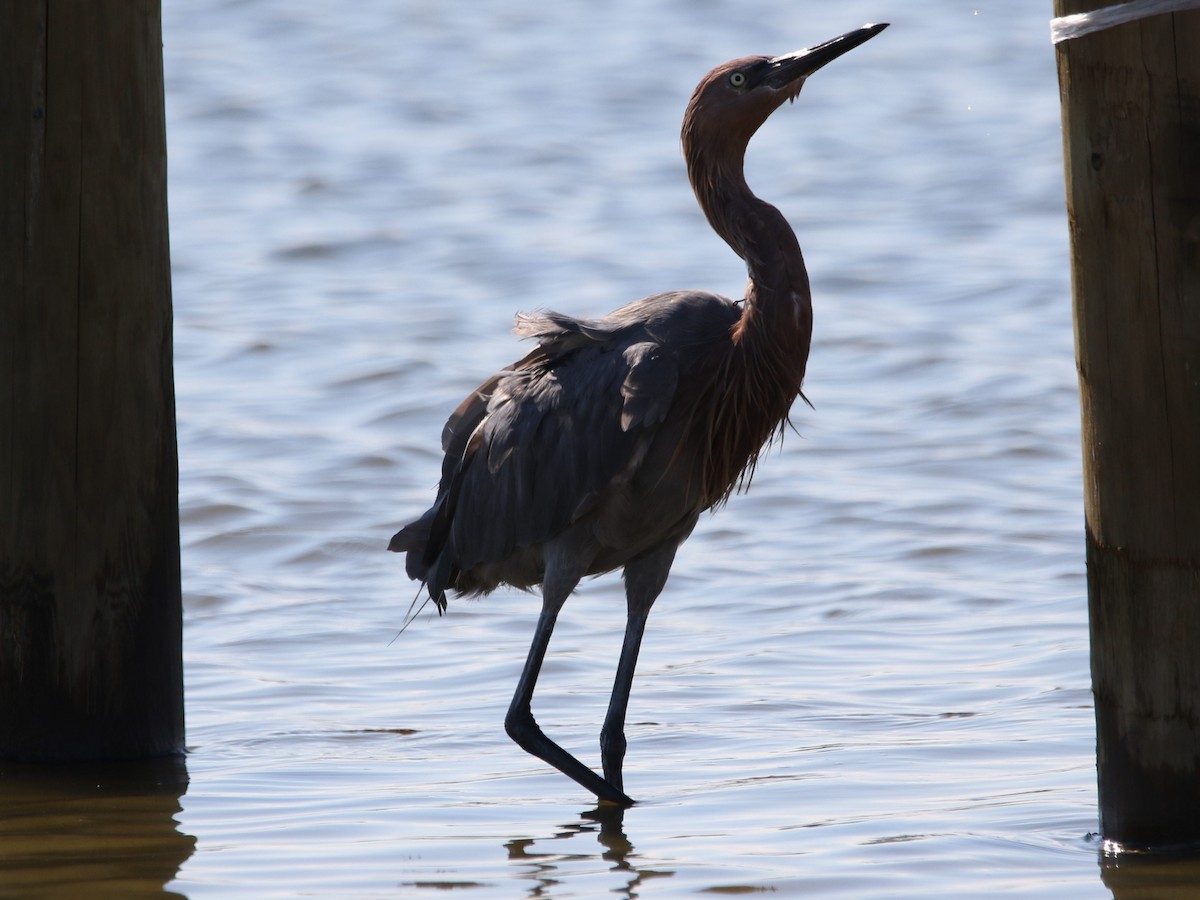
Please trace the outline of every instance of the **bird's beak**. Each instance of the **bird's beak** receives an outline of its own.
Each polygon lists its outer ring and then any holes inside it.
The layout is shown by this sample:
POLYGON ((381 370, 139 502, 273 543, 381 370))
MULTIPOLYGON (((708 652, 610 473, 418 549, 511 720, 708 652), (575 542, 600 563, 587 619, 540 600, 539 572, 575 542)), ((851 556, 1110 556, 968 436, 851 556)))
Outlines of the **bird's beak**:
POLYGON ((862 44, 885 29, 889 23, 879 23, 866 25, 825 42, 814 47, 779 56, 771 59, 763 84, 775 90, 786 88, 805 78, 846 52, 862 44))

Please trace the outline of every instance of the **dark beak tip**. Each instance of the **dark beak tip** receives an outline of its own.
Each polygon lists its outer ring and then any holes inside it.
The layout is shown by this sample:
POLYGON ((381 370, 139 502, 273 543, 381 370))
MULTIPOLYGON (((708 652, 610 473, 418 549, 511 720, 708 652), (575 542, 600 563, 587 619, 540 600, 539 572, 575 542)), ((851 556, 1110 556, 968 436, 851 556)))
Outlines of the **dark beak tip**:
MULTIPOLYGON (((865 41, 877 35, 889 27, 891 23, 887 22, 882 22, 878 23, 865 23, 857 32, 862 34, 865 41)), ((856 32, 850 32, 846 35, 842 37, 852 37, 856 32)))
POLYGON ((861 45, 877 35, 891 24, 890 23, 868 23, 859 28, 820 44, 795 53, 777 57, 772 60, 774 71, 766 83, 774 89, 782 89, 812 74, 830 62, 852 49, 861 45))

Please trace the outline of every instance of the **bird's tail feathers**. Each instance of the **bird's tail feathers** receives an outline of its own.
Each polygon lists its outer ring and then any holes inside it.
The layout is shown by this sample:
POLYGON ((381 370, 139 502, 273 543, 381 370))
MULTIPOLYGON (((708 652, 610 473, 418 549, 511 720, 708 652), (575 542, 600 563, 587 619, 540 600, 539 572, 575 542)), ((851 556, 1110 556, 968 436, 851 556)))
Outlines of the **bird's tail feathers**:
MULTIPOLYGON (((405 526, 390 539, 388 551, 406 553, 406 572, 411 579, 419 581, 428 593, 427 601, 432 599, 441 615, 447 607, 446 590, 455 574, 452 565, 445 552, 439 553, 431 563, 426 561, 430 535, 431 520, 424 517, 405 526)), ((425 604, 423 602, 414 614, 411 606, 405 622, 405 628, 425 604)))

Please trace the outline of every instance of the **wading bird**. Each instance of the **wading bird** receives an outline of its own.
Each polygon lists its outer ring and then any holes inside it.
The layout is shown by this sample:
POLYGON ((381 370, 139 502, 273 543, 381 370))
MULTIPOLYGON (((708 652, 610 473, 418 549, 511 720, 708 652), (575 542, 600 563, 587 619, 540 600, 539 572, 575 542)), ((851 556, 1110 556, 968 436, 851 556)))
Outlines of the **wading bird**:
POLYGON ((691 533, 701 513, 723 502, 753 475, 760 451, 786 425, 791 404, 800 393, 810 346, 812 315, 809 281, 796 236, 779 210, 753 195, 744 178, 743 157, 752 135, 784 101, 794 100, 811 73, 881 32, 887 25, 875 23, 802 51, 775 57, 747 57, 721 64, 701 80, 685 112, 681 138, 691 184, 709 223, 747 265, 749 280, 741 303, 700 291, 671 292, 636 301, 601 318, 583 320, 554 312, 517 315, 517 335, 537 341, 527 356, 488 379, 454 411, 441 434, 445 456, 434 506, 394 535, 388 549, 407 553, 406 573, 421 582, 441 612, 449 589, 465 595, 486 594, 501 585, 542 588, 542 609, 523 671, 505 719, 506 731, 517 744, 572 778, 605 802, 632 804, 623 787, 624 727, 631 684, 648 613, 664 585, 678 547, 691 533), (531 700, 557 615, 581 578, 624 567, 628 623, 600 740, 603 777, 546 737, 531 713, 531 700))

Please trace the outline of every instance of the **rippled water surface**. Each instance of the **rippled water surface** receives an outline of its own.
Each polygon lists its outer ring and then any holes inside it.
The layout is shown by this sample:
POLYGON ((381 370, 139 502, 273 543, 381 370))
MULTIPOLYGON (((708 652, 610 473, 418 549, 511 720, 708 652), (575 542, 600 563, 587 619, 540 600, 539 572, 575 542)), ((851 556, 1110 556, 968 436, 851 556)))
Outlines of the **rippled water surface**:
MULTIPOLYGON (((60 816, 48 864, 76 860, 73 831, 122 833, 135 806, 160 824, 155 834, 171 864, 135 883, 195 897, 402 896, 656 897, 757 892, 826 897, 1111 896, 1097 866, 1092 707, 1089 688, 1078 429, 1057 88, 1046 0, 762 2, 440 3, 433 0, 191 0, 165 7, 190 757, 183 796, 132 801, 99 777, 97 800, 31 779, 26 803, 60 816), (385 546, 394 529, 432 500, 443 419, 468 390, 525 350, 509 332, 514 311, 545 307, 590 316, 659 290, 697 286, 739 297, 745 272, 697 211, 678 151, 678 123, 693 85, 710 66, 737 55, 786 52, 878 19, 893 27, 819 73, 758 135, 748 158, 750 184, 789 216, 805 250, 815 292, 815 340, 797 430, 763 460, 751 490, 699 524, 651 618, 630 712, 626 786, 641 802, 622 816, 596 809, 584 790, 510 744, 501 725, 540 603, 535 595, 504 591, 421 617, 396 637, 415 589, 385 546)), ((624 621, 620 578, 587 581, 563 611, 534 707, 547 732, 592 764, 624 621)))

